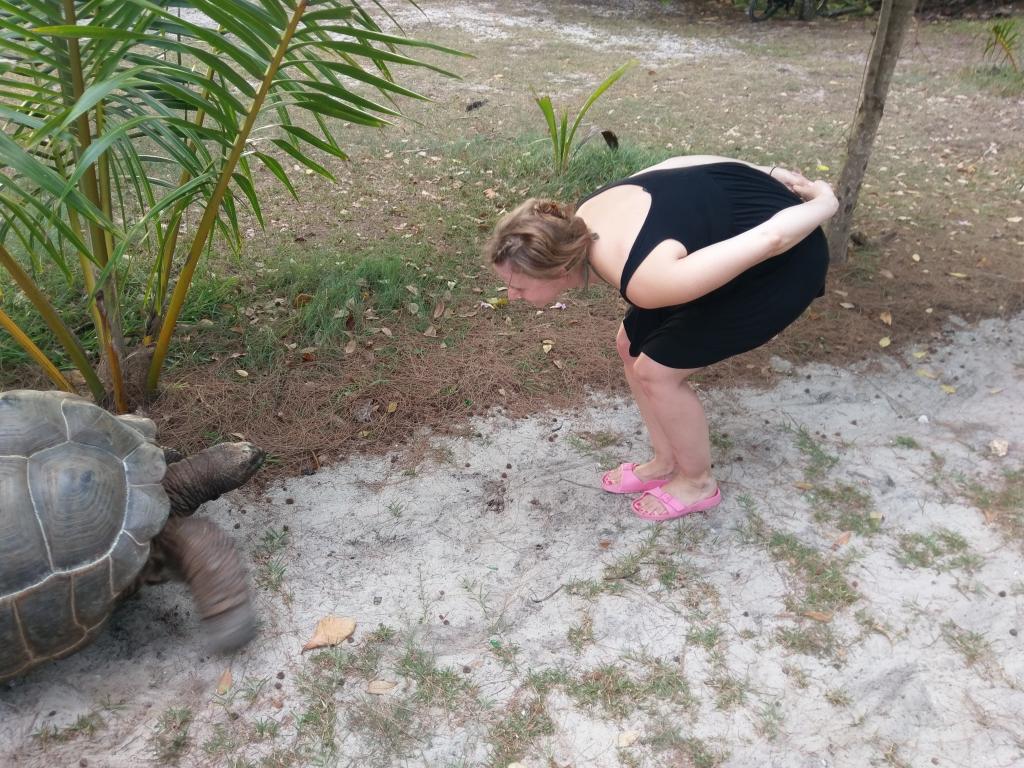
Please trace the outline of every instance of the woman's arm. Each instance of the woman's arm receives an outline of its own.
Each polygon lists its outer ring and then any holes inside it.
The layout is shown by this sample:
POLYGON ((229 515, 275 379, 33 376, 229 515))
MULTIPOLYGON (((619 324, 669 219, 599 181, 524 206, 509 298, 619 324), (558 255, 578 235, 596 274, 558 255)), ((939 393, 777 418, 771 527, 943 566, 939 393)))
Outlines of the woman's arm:
POLYGON ((644 261, 630 280, 627 291, 630 301, 641 308, 654 308, 672 306, 692 301, 724 285, 746 270, 771 257, 787 251, 801 241, 836 212, 838 203, 830 186, 825 181, 805 182, 795 184, 795 190, 806 202, 782 210, 763 223, 739 235, 688 254, 677 241, 666 241, 655 248, 644 261))

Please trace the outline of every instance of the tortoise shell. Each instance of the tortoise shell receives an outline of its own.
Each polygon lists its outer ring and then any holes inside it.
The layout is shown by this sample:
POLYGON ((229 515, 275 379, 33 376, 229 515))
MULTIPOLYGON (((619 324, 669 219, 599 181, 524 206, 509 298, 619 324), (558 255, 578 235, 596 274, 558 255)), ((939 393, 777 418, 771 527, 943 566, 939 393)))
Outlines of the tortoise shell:
POLYGON ((166 467, 162 451, 154 444, 155 427, 146 419, 116 417, 85 399, 65 393, 21 390, 0 393, 0 680, 23 673, 38 664, 72 653, 94 639, 120 597, 133 586, 150 553, 150 540, 164 528, 170 506, 161 484, 166 467))

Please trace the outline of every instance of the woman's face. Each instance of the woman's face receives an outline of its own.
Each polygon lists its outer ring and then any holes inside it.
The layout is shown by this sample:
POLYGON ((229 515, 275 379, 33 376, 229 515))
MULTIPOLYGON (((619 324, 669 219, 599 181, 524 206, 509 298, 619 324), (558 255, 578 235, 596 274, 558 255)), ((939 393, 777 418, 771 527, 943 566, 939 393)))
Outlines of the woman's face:
POLYGON ((507 262, 503 264, 493 266, 494 270, 501 280, 505 282, 508 288, 507 295, 510 302, 521 298, 536 307, 542 307, 546 306, 561 294, 568 286, 568 277, 560 279, 545 279, 529 276, 515 269, 507 262))

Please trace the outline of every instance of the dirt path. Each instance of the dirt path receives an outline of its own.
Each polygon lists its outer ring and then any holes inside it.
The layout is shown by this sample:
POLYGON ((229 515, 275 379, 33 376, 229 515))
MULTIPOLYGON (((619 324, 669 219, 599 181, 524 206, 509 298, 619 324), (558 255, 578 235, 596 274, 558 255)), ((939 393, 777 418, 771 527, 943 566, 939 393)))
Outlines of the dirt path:
POLYGON ((627 402, 595 401, 582 410, 513 422, 497 416, 475 423, 475 435, 433 443, 432 457, 404 471, 397 458, 358 459, 276 487, 265 499, 216 502, 206 513, 237 533, 253 560, 265 625, 258 641, 230 661, 202 657, 189 602, 179 585, 155 587, 123 608, 94 647, 0 691, 0 746, 6 765, 140 765, 474 765, 681 766, 1023 765, 1024 731, 1016 714, 1024 708, 1022 523, 1024 416, 1024 317, 958 330, 936 345, 844 370, 820 366, 793 369, 770 391, 721 390, 706 396, 725 503, 710 515, 655 527, 631 517, 624 502, 595 488, 598 470, 640 451, 638 414, 627 402), (359 629, 342 651, 304 658, 298 651, 320 617, 330 613, 353 617, 359 629), (398 684, 381 698, 364 692, 373 678, 398 684), (268 553, 285 567, 277 586, 266 564, 268 553), (215 691, 225 668, 234 682, 222 696, 215 691), (177 721, 188 721, 188 734, 175 743, 177 721))

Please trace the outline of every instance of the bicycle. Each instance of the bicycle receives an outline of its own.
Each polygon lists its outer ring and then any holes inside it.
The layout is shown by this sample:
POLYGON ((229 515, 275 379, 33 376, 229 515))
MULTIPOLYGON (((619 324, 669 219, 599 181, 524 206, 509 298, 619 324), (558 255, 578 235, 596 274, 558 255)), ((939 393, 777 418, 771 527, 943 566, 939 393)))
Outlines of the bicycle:
POLYGON ((869 7, 875 9, 875 3, 870 0, 864 0, 860 2, 851 2, 840 0, 837 5, 835 0, 750 0, 747 10, 747 14, 752 21, 757 22, 763 21, 769 18, 782 8, 790 14, 796 4, 798 17, 801 21, 809 21, 816 16, 825 17, 833 17, 856 12, 862 12, 869 7))

